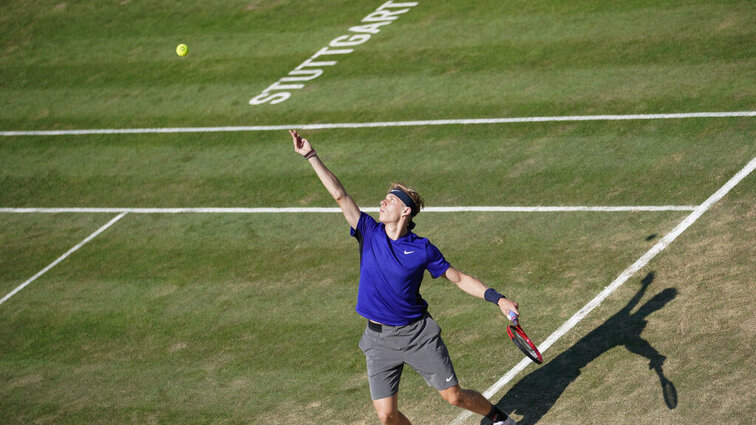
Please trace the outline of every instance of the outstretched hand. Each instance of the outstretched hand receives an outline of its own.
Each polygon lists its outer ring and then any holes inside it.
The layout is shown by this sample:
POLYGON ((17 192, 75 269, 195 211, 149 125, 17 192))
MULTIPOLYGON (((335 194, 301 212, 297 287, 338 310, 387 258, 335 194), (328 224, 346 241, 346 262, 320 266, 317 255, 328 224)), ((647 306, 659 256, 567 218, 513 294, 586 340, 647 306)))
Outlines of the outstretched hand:
POLYGON ((498 303, 498 305, 505 317, 508 317, 509 310, 513 312, 519 316, 518 303, 505 298, 501 298, 498 303))
POLYGON ((310 143, 299 135, 296 130, 289 130, 293 140, 294 148, 295 152, 303 156, 304 156, 313 151, 313 149, 310 143))

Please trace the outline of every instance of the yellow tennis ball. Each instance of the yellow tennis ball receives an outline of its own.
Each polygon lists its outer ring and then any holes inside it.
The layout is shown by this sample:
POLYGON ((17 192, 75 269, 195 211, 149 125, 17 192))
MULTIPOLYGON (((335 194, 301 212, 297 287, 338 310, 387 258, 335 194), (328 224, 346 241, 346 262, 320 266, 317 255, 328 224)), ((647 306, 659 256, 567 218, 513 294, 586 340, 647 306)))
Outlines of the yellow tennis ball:
POLYGON ((187 45, 182 43, 183 44, 179 44, 176 48, 176 54, 181 57, 183 57, 187 55, 188 53, 188 47, 187 45))

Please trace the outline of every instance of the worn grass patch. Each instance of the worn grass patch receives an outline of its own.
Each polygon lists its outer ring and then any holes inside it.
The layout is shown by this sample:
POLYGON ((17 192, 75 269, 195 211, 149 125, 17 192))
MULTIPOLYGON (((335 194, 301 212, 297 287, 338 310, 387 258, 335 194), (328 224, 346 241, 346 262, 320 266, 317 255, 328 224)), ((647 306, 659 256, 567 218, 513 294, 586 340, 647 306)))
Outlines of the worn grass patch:
POLYGON ((614 423, 686 423, 691 416, 716 416, 726 423, 747 424, 755 406, 748 395, 755 378, 752 352, 756 327, 749 311, 755 300, 751 286, 753 273, 754 197, 751 176, 722 201, 716 205, 662 254, 620 289, 544 355, 548 360, 542 367, 532 367, 502 390, 498 396, 499 405, 510 410, 521 424, 578 422, 595 424, 614 423))

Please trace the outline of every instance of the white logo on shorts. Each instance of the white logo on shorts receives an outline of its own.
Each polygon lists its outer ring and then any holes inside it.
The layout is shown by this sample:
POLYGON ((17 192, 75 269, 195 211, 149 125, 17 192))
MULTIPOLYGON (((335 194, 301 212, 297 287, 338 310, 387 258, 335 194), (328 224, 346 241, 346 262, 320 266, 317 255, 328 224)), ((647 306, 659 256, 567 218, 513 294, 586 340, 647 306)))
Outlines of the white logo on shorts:
POLYGON ((447 381, 445 382, 450 382, 453 378, 453 375, 451 376, 445 380, 447 381))
POLYGON ((403 251, 405 255, 407 255, 415 252, 414 250, 412 251, 407 251, 405 250, 403 251))

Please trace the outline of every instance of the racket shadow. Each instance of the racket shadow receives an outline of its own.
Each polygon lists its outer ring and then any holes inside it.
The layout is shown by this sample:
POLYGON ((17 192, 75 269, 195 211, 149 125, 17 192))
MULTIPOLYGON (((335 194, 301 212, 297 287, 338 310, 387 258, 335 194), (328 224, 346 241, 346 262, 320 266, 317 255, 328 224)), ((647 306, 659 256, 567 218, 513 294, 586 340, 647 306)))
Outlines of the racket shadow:
MULTIPOLYGON (((523 416, 517 423, 521 425, 535 424, 551 409, 565 390, 580 374, 581 369, 604 353, 617 346, 623 346, 631 352, 647 358, 649 362, 649 369, 655 370, 660 380, 663 398, 668 408, 673 410, 677 405, 677 392, 674 385, 664 374, 662 366, 666 358, 640 336, 647 324, 645 317, 662 308, 676 297, 677 289, 668 288, 657 294, 633 313, 630 312, 635 308, 656 276, 653 271, 643 278, 641 288, 623 308, 572 346, 518 381, 496 404, 502 410, 523 416)), ((490 423, 485 419, 481 424, 490 423)))

